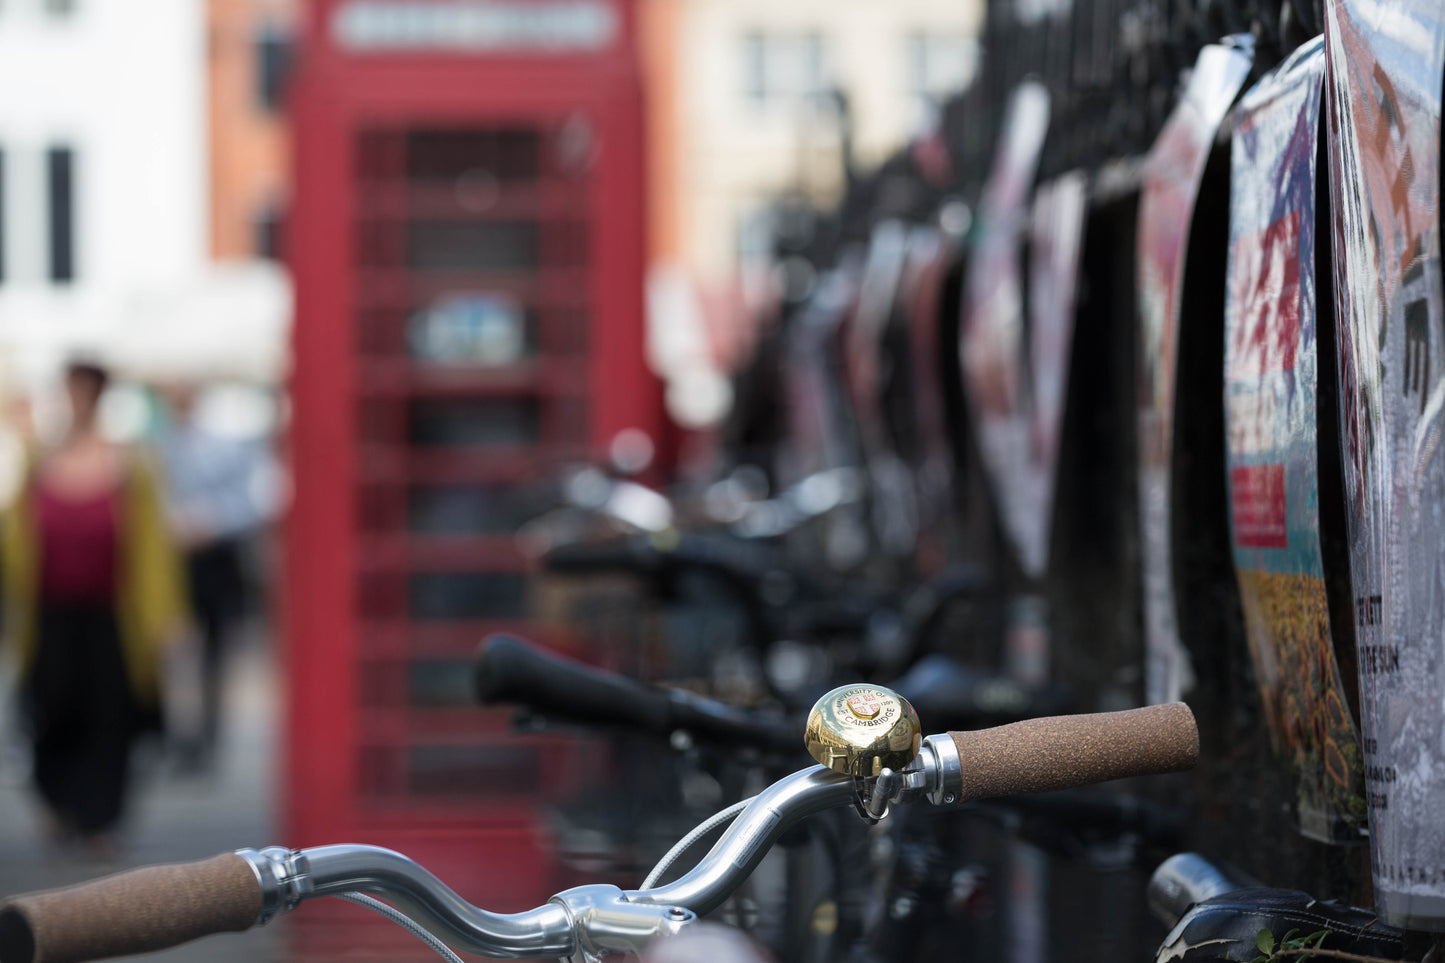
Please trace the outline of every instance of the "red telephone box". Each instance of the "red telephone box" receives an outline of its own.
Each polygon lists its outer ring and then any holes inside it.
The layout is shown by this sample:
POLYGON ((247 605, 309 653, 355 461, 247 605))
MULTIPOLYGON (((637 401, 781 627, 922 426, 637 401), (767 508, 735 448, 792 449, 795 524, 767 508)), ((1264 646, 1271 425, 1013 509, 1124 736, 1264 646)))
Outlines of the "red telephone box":
POLYGON ((286 837, 292 846, 368 840, 417 856, 472 899, 502 910, 533 905, 548 894, 547 837, 540 820, 548 799, 568 789, 575 744, 562 738, 516 737, 509 730, 510 714, 471 705, 470 664, 480 638, 494 629, 530 630, 529 578, 511 535, 531 506, 524 494, 565 464, 596 459, 619 430, 638 427, 658 437, 662 396, 643 358, 644 158, 642 103, 632 0, 320 0, 309 5, 292 90, 296 178, 287 239, 297 289, 290 449, 295 494, 285 537, 284 641, 287 684, 286 837))

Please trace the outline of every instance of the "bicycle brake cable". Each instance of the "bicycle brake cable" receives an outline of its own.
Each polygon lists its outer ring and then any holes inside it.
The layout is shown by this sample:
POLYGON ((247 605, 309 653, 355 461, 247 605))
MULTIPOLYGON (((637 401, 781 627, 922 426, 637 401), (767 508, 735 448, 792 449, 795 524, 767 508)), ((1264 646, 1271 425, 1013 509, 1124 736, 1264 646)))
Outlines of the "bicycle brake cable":
POLYGON ((450 963, 466 963, 463 959, 437 937, 398 909, 382 901, 361 893, 340 893, 336 897, 373 910, 419 939, 450 963))
POLYGON ((640 886, 640 891, 654 888, 661 876, 687 852, 700 838, 719 826, 734 819, 755 797, 749 797, 735 803, 716 813, 690 831, 671 848, 654 867, 640 886))

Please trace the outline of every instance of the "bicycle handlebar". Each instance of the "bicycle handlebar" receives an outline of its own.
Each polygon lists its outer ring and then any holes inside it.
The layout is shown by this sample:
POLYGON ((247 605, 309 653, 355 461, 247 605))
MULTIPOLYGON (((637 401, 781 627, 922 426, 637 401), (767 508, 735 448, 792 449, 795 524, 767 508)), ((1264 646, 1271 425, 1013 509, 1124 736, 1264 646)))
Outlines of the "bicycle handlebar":
POLYGON ((564 544, 550 548, 542 557, 544 567, 553 573, 575 575, 622 573, 653 579, 685 572, 693 572, 710 576, 729 589, 746 605, 764 605, 768 585, 782 576, 792 584, 802 580, 800 573, 789 572, 778 554, 767 545, 748 542, 738 537, 719 532, 674 532, 667 535, 633 535, 601 541, 564 544))
POLYGON ((477 695, 483 704, 517 703, 540 713, 571 721, 609 725, 626 725, 663 736, 680 729, 706 740, 749 746, 790 756, 801 756, 801 744, 787 719, 772 723, 760 716, 681 690, 663 690, 547 651, 512 636, 497 633, 484 640, 476 660, 475 677, 477 695))
POLYGON ((482 705, 519 702, 543 714, 561 711, 568 719, 580 722, 628 723, 649 730, 667 730, 668 710, 666 695, 635 680, 544 651, 513 636, 495 633, 484 640, 479 648, 474 671, 475 693, 482 705))
POLYGON ((475 908, 405 856, 375 847, 331 846, 292 852, 283 849, 245 850, 197 863, 136 870, 66 890, 16 897, 0 906, 0 963, 64 963, 162 949, 214 932, 243 930, 309 898, 359 890, 383 897, 415 915, 430 931, 472 952, 502 959, 640 950, 651 939, 676 931, 720 903, 743 881, 782 832, 805 816, 891 786, 889 801, 906 802, 920 797, 946 807, 989 796, 1061 789, 1120 778, 1190 769, 1197 759, 1198 736, 1191 710, 1179 703, 1118 712, 1038 719, 985 730, 930 736, 897 781, 859 780, 818 765, 783 778, 754 799, 696 867, 678 880, 655 889, 624 892, 607 885, 582 886, 562 893, 534 911, 503 916, 475 908))
POLYGON ((632 537, 624 539, 559 545, 551 548, 542 556, 542 562, 547 570, 558 574, 577 575, 605 574, 619 572, 649 576, 655 574, 660 566, 660 555, 644 542, 640 543, 632 537))

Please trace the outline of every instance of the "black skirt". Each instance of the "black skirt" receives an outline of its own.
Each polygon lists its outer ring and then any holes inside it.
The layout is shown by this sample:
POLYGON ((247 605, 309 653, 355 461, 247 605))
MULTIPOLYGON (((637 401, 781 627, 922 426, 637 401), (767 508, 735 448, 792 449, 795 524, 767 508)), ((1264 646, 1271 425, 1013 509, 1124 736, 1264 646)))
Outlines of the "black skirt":
POLYGON ((130 691, 115 612, 106 606, 43 607, 38 621, 37 648, 25 698, 33 744, 34 780, 42 798, 65 830, 85 835, 100 833, 115 827, 122 815, 132 742, 147 722, 130 691))

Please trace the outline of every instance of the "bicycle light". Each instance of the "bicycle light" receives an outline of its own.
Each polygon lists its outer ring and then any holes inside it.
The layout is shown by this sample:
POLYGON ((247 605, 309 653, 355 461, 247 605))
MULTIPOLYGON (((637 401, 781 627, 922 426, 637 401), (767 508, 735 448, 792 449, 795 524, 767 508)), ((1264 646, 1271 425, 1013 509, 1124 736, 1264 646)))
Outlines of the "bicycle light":
POLYGON ((902 696, 886 688, 865 684, 851 684, 834 689, 818 700, 808 716, 805 731, 805 741, 808 752, 817 761, 837 772, 858 777, 876 777, 882 769, 903 770, 917 756, 920 746, 920 724, 916 712, 902 696))

